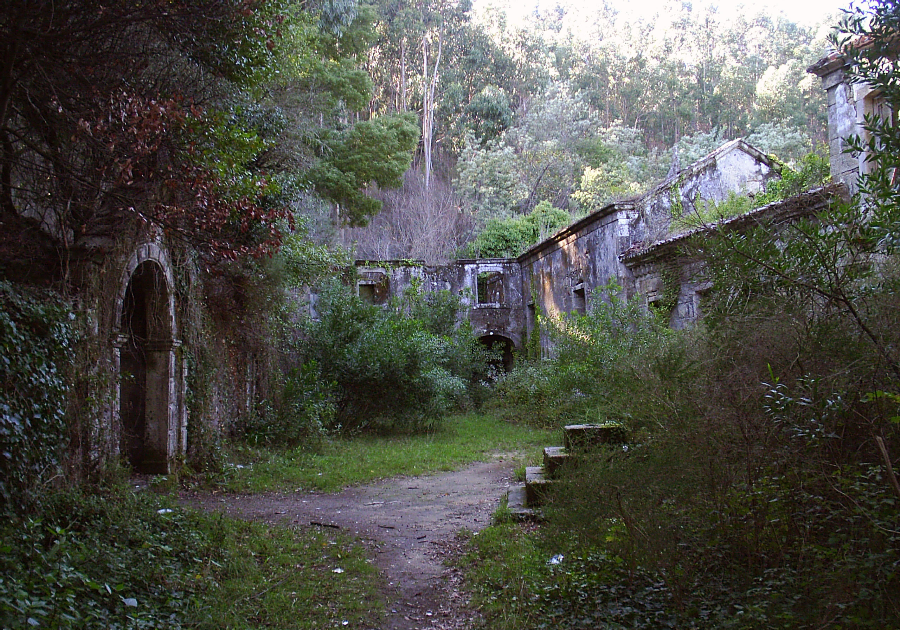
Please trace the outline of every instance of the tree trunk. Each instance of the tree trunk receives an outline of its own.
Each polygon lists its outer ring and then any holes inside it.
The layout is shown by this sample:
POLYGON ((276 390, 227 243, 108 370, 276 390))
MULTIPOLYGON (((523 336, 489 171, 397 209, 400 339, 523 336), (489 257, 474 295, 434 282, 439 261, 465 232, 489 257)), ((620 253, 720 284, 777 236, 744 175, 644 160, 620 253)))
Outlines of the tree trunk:
POLYGON ((431 175, 433 163, 432 152, 434 112, 435 107, 434 95, 439 74, 439 66, 441 59, 443 39, 443 22, 442 20, 438 40, 438 47, 430 80, 428 74, 428 42, 427 37, 423 38, 423 119, 422 123, 425 170, 425 187, 427 191, 430 186, 431 175))
POLYGON ((408 109, 407 89, 406 66, 406 48, 407 40, 405 37, 400 40, 400 90, 401 94, 400 103, 400 111, 405 113, 408 109))

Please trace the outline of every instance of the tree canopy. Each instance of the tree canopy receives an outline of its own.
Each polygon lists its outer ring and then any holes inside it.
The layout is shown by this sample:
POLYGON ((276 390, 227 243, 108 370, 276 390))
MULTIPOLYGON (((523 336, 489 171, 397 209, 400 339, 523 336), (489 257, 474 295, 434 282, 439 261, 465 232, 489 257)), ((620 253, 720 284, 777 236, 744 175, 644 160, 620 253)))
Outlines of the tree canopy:
POLYGON ((183 0, 164 2, 71 0, 38 6, 24 0, 10 0, 0 12, 0 38, 4 61, 0 70, 0 208, 10 247, 25 242, 24 234, 51 236, 54 246, 67 252, 105 246, 128 225, 153 224, 215 259, 272 254, 294 222, 290 202, 298 190, 315 189, 336 202, 351 202, 351 218, 358 223, 378 210, 378 203, 364 198, 360 190, 371 183, 394 184, 405 169, 416 140, 404 118, 388 118, 352 125, 349 114, 365 107, 373 87, 368 75, 357 67, 358 57, 367 47, 370 27, 355 2, 328 2, 319 6, 291 0, 183 0), (355 162, 348 154, 352 147, 377 142, 379 151, 355 162))

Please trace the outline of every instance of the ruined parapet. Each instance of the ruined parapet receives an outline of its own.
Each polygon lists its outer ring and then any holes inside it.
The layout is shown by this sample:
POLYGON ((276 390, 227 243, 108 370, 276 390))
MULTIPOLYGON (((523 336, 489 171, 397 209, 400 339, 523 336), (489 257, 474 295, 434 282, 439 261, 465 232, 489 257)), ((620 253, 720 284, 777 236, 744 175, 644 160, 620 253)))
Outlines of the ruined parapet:
POLYGON ((637 245, 620 255, 621 263, 631 271, 636 294, 642 295, 648 308, 653 308, 665 313, 672 328, 679 329, 690 325, 702 317, 702 303, 704 294, 711 288, 702 271, 705 263, 693 253, 690 243, 693 238, 721 231, 742 231, 763 223, 787 224, 802 217, 811 216, 823 210, 834 200, 846 200, 849 193, 844 183, 834 183, 778 202, 774 202, 740 215, 720 220, 645 246, 637 245))
POLYGON ((407 260, 385 261, 356 260, 356 292, 361 299, 377 305, 387 305, 412 288, 425 293, 447 291, 460 298, 462 309, 459 314, 460 320, 467 318, 471 324, 474 334, 488 345, 508 342, 510 351, 520 349, 524 326, 521 269, 516 259, 466 259, 443 265, 425 265, 423 261, 407 260))
POLYGON ((827 95, 827 118, 830 170, 833 181, 845 183, 851 194, 857 193, 859 176, 867 173, 871 166, 864 154, 855 155, 849 152, 848 138, 857 136, 865 142, 869 139, 863 124, 866 116, 889 118, 893 117, 887 102, 878 90, 865 83, 852 81, 849 72, 850 67, 847 58, 839 52, 833 52, 808 68, 807 71, 818 76, 827 95))

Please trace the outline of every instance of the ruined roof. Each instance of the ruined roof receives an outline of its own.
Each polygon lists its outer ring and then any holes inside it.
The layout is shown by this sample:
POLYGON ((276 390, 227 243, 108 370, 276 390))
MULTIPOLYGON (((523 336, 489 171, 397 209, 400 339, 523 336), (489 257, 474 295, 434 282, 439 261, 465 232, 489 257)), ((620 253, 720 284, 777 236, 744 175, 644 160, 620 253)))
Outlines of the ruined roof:
POLYGON ((823 77, 829 74, 835 70, 846 65, 846 60, 845 55, 837 51, 834 51, 807 68, 807 72, 823 77))
POLYGON ((672 249, 701 234, 711 235, 723 229, 734 230, 745 230, 768 220, 773 220, 779 223, 791 221, 804 216, 809 216, 825 208, 828 202, 836 198, 845 199, 849 196, 846 185, 842 183, 831 183, 784 200, 773 202, 739 215, 722 219, 714 223, 691 230, 651 244, 636 243, 620 255, 620 260, 627 265, 632 265, 653 260, 657 257, 670 254, 672 249))
POLYGON ((563 228, 547 238, 529 248, 517 258, 521 261, 556 244, 602 218, 609 215, 618 210, 633 210, 642 202, 669 189, 675 183, 685 178, 699 173, 710 167, 715 165, 720 157, 732 151, 738 149, 770 167, 775 167, 772 159, 739 137, 723 144, 702 158, 696 161, 655 185, 648 192, 624 200, 609 203, 579 220, 563 228))
POLYGON ((673 184, 686 177, 701 172, 707 168, 715 165, 718 158, 736 149, 743 151, 758 161, 765 164, 771 168, 775 166, 774 160, 748 143, 742 137, 726 142, 702 158, 675 173, 653 187, 646 193, 635 199, 644 200, 670 188, 673 184))
MULTIPOLYGON (((873 46, 875 39, 872 35, 862 35, 854 38, 844 44, 840 50, 833 51, 812 65, 807 68, 807 72, 823 77, 844 66, 850 65, 847 54, 848 52, 864 50, 873 46)), ((888 40, 888 44, 895 55, 898 51, 897 48, 899 43, 897 34, 893 34, 888 40)))

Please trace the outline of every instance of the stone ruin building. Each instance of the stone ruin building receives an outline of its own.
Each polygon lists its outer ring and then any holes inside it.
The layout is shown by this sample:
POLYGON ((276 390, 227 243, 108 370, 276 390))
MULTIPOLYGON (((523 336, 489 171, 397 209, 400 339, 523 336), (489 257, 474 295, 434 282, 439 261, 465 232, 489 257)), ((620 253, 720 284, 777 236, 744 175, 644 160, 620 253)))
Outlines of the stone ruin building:
MULTIPOLYGON (((358 261, 358 295, 379 305, 404 292, 415 278, 426 291, 447 290, 459 294, 476 335, 487 345, 504 349, 506 366, 511 365, 513 351, 522 349, 524 341, 535 332, 538 314, 553 317, 566 313, 585 313, 595 292, 602 292, 611 282, 621 287, 624 297, 640 296, 648 309, 665 305, 670 312, 670 325, 675 329, 688 326, 701 316, 701 297, 708 288, 699 278, 703 262, 685 254, 681 246, 704 228, 680 233, 672 230, 674 219, 691 215, 701 202, 722 202, 732 193, 751 195, 764 190, 766 182, 779 174, 771 159, 741 140, 735 140, 663 181, 639 198, 610 203, 535 245, 515 259, 460 260, 439 267, 413 261, 358 261)), ((865 156, 847 152, 849 136, 867 137, 862 124, 866 116, 894 117, 884 97, 869 85, 850 81, 846 57, 836 51, 807 69, 819 77, 826 92, 831 185, 718 222, 738 230, 763 218, 788 220, 822 210, 833 197, 845 198, 857 192, 857 178, 872 168, 865 156)), ((544 354, 550 350, 548 338, 540 335, 540 346, 544 354)))
MULTIPOLYGON (((488 345, 504 350, 506 367, 512 366, 513 355, 535 331, 537 317, 586 312, 592 296, 614 281, 626 296, 640 295, 649 309, 664 300, 671 308, 671 326, 684 327, 701 316, 700 303, 705 287, 695 279, 700 261, 685 258, 679 246, 688 235, 672 231, 673 219, 690 213, 703 201, 721 202, 732 192, 741 194, 762 191, 770 178, 777 176, 775 165, 766 155, 737 139, 663 181, 639 198, 610 203, 535 245, 517 258, 460 260, 444 266, 429 266, 411 261, 357 261, 356 288, 361 298, 383 305, 416 282, 426 291, 447 290, 460 295, 475 333, 488 345)), ((82 285, 100 287, 81 303, 96 337, 98 369, 108 374, 102 391, 90 395, 105 402, 85 439, 89 458, 98 461, 123 454, 136 471, 167 474, 186 453, 189 423, 215 423, 214 418, 188 418, 187 400, 188 362, 185 350, 185 315, 192 307, 184 289, 184 271, 172 262, 186 256, 153 230, 141 230, 138 235, 81 262, 77 274, 82 285)), ((751 222, 760 216, 813 212, 830 196, 854 191, 858 174, 866 171, 865 161, 844 152, 846 137, 860 132, 865 113, 887 115, 883 99, 866 86, 848 83, 844 58, 834 53, 809 69, 820 77, 828 94, 828 120, 832 177, 838 185, 729 220, 736 223, 751 222)), ((242 392, 244 406, 253 398, 253 374, 220 366, 231 389, 242 392)), ((548 339, 540 337, 541 351, 549 351, 548 339)), ((223 339, 224 352, 238 352, 223 339)), ((220 407, 226 395, 213 395, 220 407)))
MULTIPOLYGON (((624 297, 640 296, 647 308, 664 308, 670 312, 670 324, 674 329, 688 326, 701 315, 700 301, 707 288, 697 274, 703 263, 684 254, 680 247, 687 238, 703 230, 679 231, 678 219, 696 215, 702 203, 724 201, 732 194, 754 194, 764 191, 767 181, 778 176, 776 163, 741 139, 726 143, 702 159, 665 179, 639 198, 609 203, 529 249, 517 258, 460 260, 442 266, 429 266, 413 261, 357 261, 357 292, 362 298, 381 305, 408 289, 414 281, 426 291, 447 290, 460 296, 476 336, 489 347, 503 349, 506 367, 511 367, 513 352, 522 349, 526 339, 538 330, 540 350, 545 354, 551 351, 549 340, 536 324, 538 316, 557 317, 566 313, 584 314, 590 307, 591 296, 602 292, 612 283, 620 287, 624 297)), ((838 193, 831 187, 823 193, 813 193, 788 203, 773 204, 723 222, 736 227, 772 215, 794 216, 821 208, 826 196, 838 193)))

